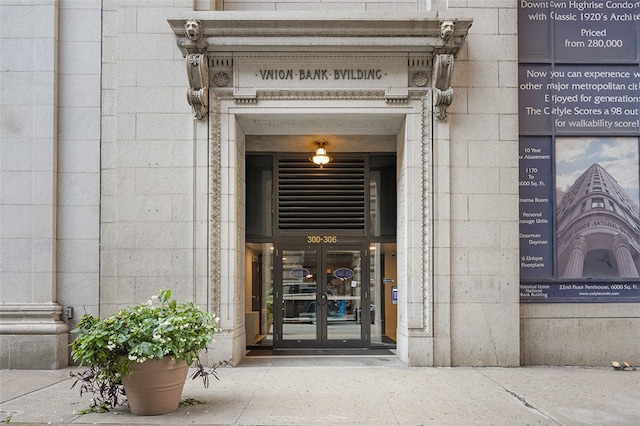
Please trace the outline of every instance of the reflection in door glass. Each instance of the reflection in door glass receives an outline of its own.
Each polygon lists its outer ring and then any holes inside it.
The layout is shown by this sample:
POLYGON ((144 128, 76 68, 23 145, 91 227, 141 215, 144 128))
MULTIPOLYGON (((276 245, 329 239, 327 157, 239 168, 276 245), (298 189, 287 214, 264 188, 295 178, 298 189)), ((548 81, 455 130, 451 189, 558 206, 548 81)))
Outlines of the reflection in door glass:
POLYGON ((361 266, 362 262, 360 250, 327 250, 326 280, 327 284, 326 294, 327 316, 327 340, 357 340, 361 339, 362 310, 361 312, 362 273, 361 266))
POLYGON ((282 257, 282 340, 317 340, 316 314, 317 308, 317 254, 315 250, 282 250, 282 257))
POLYGON ((246 263, 245 316, 246 342, 247 346, 272 346, 273 338, 273 245, 268 243, 248 243, 246 247, 246 263))
POLYGON ((370 298, 371 302, 370 311, 371 329, 371 346, 394 346, 396 341, 397 315, 397 300, 394 296, 394 289, 397 289, 396 243, 374 243, 369 246, 370 262, 370 298))
POLYGON ((363 259, 361 250, 351 250, 346 248, 328 247, 325 252, 319 248, 311 250, 297 249, 281 249, 281 257, 275 258, 273 245, 264 243, 248 243, 246 247, 246 261, 245 323, 247 348, 274 348, 274 330, 283 347, 344 347, 360 341, 363 346, 380 347, 395 347, 397 320, 397 307, 393 295, 398 285, 396 269, 396 243, 373 243, 369 245, 368 259, 363 259), (278 274, 273 273, 281 268, 278 274))

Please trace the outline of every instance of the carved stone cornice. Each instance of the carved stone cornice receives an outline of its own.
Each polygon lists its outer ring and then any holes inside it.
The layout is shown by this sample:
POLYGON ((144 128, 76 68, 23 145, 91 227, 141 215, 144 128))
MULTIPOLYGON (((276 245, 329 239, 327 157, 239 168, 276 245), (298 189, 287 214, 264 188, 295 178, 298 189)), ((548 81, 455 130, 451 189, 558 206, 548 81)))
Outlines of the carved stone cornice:
MULTIPOLYGON (((186 58, 190 85, 187 97, 197 119, 207 116, 209 89, 234 87, 234 99, 237 103, 252 104, 258 102, 260 89, 264 98, 269 98, 268 87, 252 87, 236 80, 243 75, 238 70, 239 65, 234 63, 234 56, 242 55, 246 63, 247 55, 286 54, 294 58, 299 55, 303 58, 316 58, 328 55, 356 55, 359 61, 367 55, 371 57, 399 54, 405 54, 407 75, 403 86, 391 85, 382 98, 389 104, 406 103, 411 96, 410 89, 432 87, 434 94, 434 106, 438 118, 446 119, 446 108, 451 104, 453 93, 450 83, 453 60, 463 46, 472 23, 471 19, 442 19, 435 13, 390 18, 370 15, 370 19, 363 19, 361 15, 334 16, 300 13, 274 13, 226 12, 222 14, 207 14, 205 18, 169 19, 169 23, 176 36, 178 47, 186 58)), ((349 92, 337 88, 336 95, 327 90, 327 99, 344 99, 343 94, 349 92)), ((307 97, 305 89, 295 88, 297 100, 307 97)), ((381 88, 372 86, 372 92, 381 88)), ((317 90, 310 97, 316 98, 317 90)))
POLYGON ((199 52, 204 48, 210 52, 305 51, 371 51, 372 46, 378 51, 432 52, 446 48, 449 53, 456 55, 463 45, 472 21, 471 19, 443 19, 435 12, 395 17, 388 17, 380 15, 370 15, 369 19, 362 18, 362 14, 344 14, 339 17, 317 13, 276 13, 227 12, 215 14, 209 14, 196 20, 191 16, 180 19, 172 19, 168 21, 177 38, 177 44, 183 54, 199 52), (200 30, 193 28, 188 34, 185 30, 185 22, 200 22, 200 30), (443 34, 441 22, 455 22, 455 26, 443 34))

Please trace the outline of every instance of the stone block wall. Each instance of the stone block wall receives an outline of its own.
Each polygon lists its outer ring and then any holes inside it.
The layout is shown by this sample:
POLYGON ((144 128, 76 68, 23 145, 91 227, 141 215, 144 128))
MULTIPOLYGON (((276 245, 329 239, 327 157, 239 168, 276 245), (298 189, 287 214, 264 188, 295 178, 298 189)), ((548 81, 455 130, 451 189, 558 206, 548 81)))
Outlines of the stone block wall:
POLYGON ((452 83, 455 91, 449 123, 450 141, 450 219, 450 301, 451 365, 520 365, 519 344, 518 193, 517 38, 517 4, 511 1, 452 1, 445 15, 474 17, 465 50, 456 61, 452 83))
POLYGON ((57 290, 58 302, 64 307, 73 307, 73 317, 65 319, 73 328, 84 312, 98 314, 99 307, 100 187, 101 94, 100 90, 102 67, 101 1, 92 1, 60 2, 59 62, 58 129, 58 219, 57 290))
POLYGON ((195 123, 186 99, 187 81, 184 59, 175 45, 175 38, 166 21, 170 17, 194 13, 191 1, 124 2, 103 1, 102 148, 101 232, 102 236, 100 301, 103 315, 114 312, 124 305, 145 302, 160 289, 171 289, 175 298, 180 301, 195 301, 203 306, 207 304, 207 195, 208 190, 207 173, 207 123, 195 123))
POLYGON ((101 19, 101 2, 97 0, 60 2, 52 1, 6 1, 2 7, 2 67, 1 82, 2 172, 0 280, 0 333, 2 368, 55 368, 68 365, 68 330, 84 312, 98 313, 100 177, 100 135, 101 19))

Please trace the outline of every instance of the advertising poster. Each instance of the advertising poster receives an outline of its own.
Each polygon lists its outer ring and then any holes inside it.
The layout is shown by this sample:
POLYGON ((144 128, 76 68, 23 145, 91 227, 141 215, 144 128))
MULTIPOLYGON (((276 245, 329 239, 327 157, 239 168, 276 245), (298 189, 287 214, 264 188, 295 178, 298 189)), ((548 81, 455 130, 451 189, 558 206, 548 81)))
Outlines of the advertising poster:
POLYGON ((607 0, 577 1, 522 1, 518 2, 519 36, 520 220, 520 298, 522 303, 567 303, 640 302, 640 6, 640 2, 607 0))

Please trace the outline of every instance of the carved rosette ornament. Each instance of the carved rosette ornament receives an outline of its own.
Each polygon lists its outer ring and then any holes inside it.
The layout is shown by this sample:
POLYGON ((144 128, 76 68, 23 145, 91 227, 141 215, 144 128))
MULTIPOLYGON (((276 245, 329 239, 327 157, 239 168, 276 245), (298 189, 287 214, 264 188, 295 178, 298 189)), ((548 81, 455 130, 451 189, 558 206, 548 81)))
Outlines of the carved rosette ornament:
POLYGON ((214 75, 213 80, 217 87, 226 87, 229 83, 230 80, 228 74, 224 72, 219 72, 214 75))
POLYGON ((427 74, 423 72, 415 72, 413 76, 413 84, 418 87, 424 87, 427 85, 428 79, 427 74))

